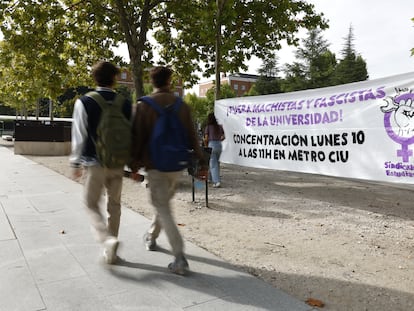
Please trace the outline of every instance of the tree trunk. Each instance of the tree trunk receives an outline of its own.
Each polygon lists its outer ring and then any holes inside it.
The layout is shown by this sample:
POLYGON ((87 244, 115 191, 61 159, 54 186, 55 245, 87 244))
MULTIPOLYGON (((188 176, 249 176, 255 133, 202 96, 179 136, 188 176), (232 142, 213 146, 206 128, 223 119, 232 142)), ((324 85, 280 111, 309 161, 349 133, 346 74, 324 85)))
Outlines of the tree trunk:
POLYGON ((148 25, 150 18, 150 11, 152 7, 149 0, 145 0, 142 8, 142 12, 138 27, 132 17, 130 19, 123 5, 123 0, 116 0, 116 4, 120 21, 121 27, 125 35, 125 39, 128 47, 132 76, 133 77, 136 96, 138 98, 144 95, 144 86, 143 75, 144 71, 142 58, 145 50, 145 44, 147 40, 148 25), (136 30, 139 29, 139 32, 136 30))
POLYGON ((220 55, 221 47, 221 15, 224 4, 226 0, 216 0, 217 8, 216 21, 215 50, 215 98, 216 100, 220 99, 221 93, 221 79, 220 75, 221 71, 221 53, 220 55))

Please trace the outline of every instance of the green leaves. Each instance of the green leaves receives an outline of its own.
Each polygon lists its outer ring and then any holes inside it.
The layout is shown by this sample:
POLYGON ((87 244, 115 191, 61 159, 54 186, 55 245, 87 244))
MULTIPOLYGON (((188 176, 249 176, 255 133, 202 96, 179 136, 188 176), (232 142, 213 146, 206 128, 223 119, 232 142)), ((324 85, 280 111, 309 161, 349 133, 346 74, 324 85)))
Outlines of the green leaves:
POLYGON ((207 77, 217 72, 236 72, 242 69, 247 69, 246 62, 251 56, 265 57, 281 47, 281 40, 286 40, 290 44, 297 42, 297 34, 300 29, 318 27, 325 28, 327 25, 321 14, 316 13, 313 6, 304 1, 278 0, 261 1, 243 0, 236 1, 232 0, 206 0, 202 1, 187 1, 185 6, 173 1, 167 4, 168 11, 173 12, 177 22, 172 25, 163 23, 156 31, 156 38, 164 48, 161 52, 161 56, 165 63, 174 63, 176 67, 184 69, 186 73, 200 71, 207 77), (214 64, 216 53, 216 48, 219 44, 219 68, 214 64), (216 41, 216 29, 220 29, 220 41, 216 41), (176 30, 172 36, 171 27, 176 30), (220 15, 220 21, 216 17, 220 15), (184 51, 176 51, 177 48, 184 51))
POLYGON ((27 0, 21 1, 3 0, 0 4, 3 13, 0 17, 0 29, 7 44, 2 45, 0 65, 10 67, 6 78, 1 81, 1 94, 11 94, 9 100, 14 106, 24 100, 27 106, 33 105, 41 95, 56 100, 66 88, 92 84, 89 74, 90 66, 100 59, 117 60, 110 49, 120 42, 127 43, 137 96, 144 94, 144 80, 145 68, 152 65, 154 54, 159 53, 160 57, 159 63, 173 66, 178 78, 184 81, 189 88, 199 80, 195 72, 202 72, 206 76, 222 72, 234 72, 247 69, 246 61, 253 56, 266 57, 281 47, 281 39, 291 44, 297 43, 297 32, 302 28, 327 27, 322 14, 315 13, 313 6, 306 1, 288 0, 189 0, 184 3, 180 0, 90 0, 86 1, 70 0, 27 0), (147 39, 149 30, 153 33, 157 44, 147 39))
POLYGON ((352 28, 350 28, 348 37, 345 40, 344 48, 342 52, 342 58, 338 63, 335 54, 328 49, 329 43, 322 38, 321 29, 313 29, 308 32, 308 36, 302 40, 303 45, 298 48, 296 54, 296 61, 292 64, 287 64, 285 71, 286 76, 282 82, 282 91, 287 92, 322 87, 361 81, 368 79, 368 75, 365 62, 361 56, 356 56, 356 52, 353 47, 353 39, 352 28))
POLYGON ((28 0, 17 2, 5 0, 1 2, 5 12, 1 18, 0 29, 4 36, 4 43, 1 47, 0 54, 9 56, 0 59, 0 65, 11 68, 1 89, 2 93, 10 94, 8 100, 10 105, 19 106, 23 101, 28 109, 35 106, 39 98, 48 97, 53 100, 63 93, 65 87, 76 86, 82 84, 92 84, 88 72, 90 66, 100 58, 110 58, 113 54, 109 48, 115 41, 107 34, 115 30, 114 23, 109 22, 104 16, 95 13, 102 9, 103 3, 96 1, 80 2, 51 0, 39 1, 28 0), (77 10, 73 10, 76 6, 77 10))
POLYGON ((350 26, 347 38, 346 36, 344 47, 342 51, 342 58, 339 62, 336 68, 335 73, 335 84, 342 84, 354 82, 361 81, 368 79, 368 74, 366 66, 366 63, 361 56, 357 54, 354 48, 353 42, 354 38, 352 25, 350 26))

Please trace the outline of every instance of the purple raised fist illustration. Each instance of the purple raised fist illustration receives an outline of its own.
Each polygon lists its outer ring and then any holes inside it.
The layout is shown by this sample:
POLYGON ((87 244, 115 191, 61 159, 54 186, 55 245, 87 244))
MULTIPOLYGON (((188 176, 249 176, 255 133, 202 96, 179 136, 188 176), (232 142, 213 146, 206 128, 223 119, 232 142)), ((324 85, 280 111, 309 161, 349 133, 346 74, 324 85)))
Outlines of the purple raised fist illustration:
POLYGON ((401 94, 394 97, 389 97, 383 100, 387 101, 387 105, 381 107, 381 111, 385 113, 391 113, 394 122, 391 121, 391 127, 398 127, 394 129, 395 134, 402 138, 409 138, 414 136, 414 94, 410 93, 404 93, 406 94, 401 94))

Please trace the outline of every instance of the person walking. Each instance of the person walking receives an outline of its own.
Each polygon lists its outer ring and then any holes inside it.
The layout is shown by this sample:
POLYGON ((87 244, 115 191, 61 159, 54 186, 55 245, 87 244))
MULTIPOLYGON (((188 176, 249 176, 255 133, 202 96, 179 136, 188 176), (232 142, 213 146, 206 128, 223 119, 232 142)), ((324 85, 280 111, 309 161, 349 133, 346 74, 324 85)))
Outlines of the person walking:
POLYGON ((222 126, 218 123, 214 113, 209 113, 207 120, 207 124, 204 130, 204 146, 211 148, 211 152, 209 166, 211 176, 211 180, 213 184, 213 187, 217 188, 221 186, 220 168, 220 164, 219 160, 222 152, 222 142, 225 138, 225 134, 222 126))
MULTIPOLYGON (((119 163, 107 163, 106 155, 112 152, 109 142, 104 147, 102 142, 106 132, 115 121, 109 117, 105 124, 103 115, 109 113, 110 106, 116 110, 119 105, 120 114, 126 120, 121 120, 123 128, 119 125, 116 130, 112 130, 106 135, 110 135, 114 138, 121 137, 115 143, 122 146, 130 144, 131 126, 130 122, 132 111, 132 106, 130 101, 115 93, 113 89, 116 83, 116 78, 120 71, 114 64, 102 60, 92 67, 92 75, 97 87, 95 91, 88 93, 76 100, 73 113, 72 134, 72 150, 69 160, 73 170, 72 174, 74 179, 79 179, 85 171, 86 176, 84 186, 84 203, 87 208, 95 238, 103 245, 103 261, 108 264, 114 264, 117 259, 118 237, 121 212, 121 193, 125 159, 121 159, 119 163), (105 188, 107 197, 106 216, 100 211, 99 202, 105 188)), ((127 150, 128 156, 131 151, 127 150)), ((114 155, 112 158, 118 159, 114 155)))
MULTIPOLYGON (((174 273, 182 275, 186 274, 189 269, 189 265, 184 253, 184 243, 182 237, 174 220, 171 209, 170 202, 175 192, 177 180, 182 173, 182 169, 170 171, 161 170, 155 167, 155 158, 151 158, 151 139, 157 122, 160 117, 160 113, 148 103, 149 100, 154 101, 156 106, 161 110, 175 107, 177 100, 182 101, 171 92, 170 87, 173 72, 170 68, 162 66, 151 68, 150 75, 151 82, 154 87, 153 92, 146 101, 142 99, 138 102, 135 115, 132 126, 132 165, 131 167, 134 173, 141 167, 145 168, 148 176, 149 188, 151 201, 154 208, 154 213, 150 227, 144 236, 144 241, 146 249, 151 251, 156 250, 156 240, 160 234, 161 228, 165 230, 168 239, 171 246, 174 259, 168 266, 169 270, 174 273)), ((177 111, 177 116, 181 125, 181 129, 186 132, 188 138, 189 148, 193 149, 196 157, 203 165, 204 157, 198 142, 197 135, 193 124, 190 108, 186 103, 182 102, 177 111)))

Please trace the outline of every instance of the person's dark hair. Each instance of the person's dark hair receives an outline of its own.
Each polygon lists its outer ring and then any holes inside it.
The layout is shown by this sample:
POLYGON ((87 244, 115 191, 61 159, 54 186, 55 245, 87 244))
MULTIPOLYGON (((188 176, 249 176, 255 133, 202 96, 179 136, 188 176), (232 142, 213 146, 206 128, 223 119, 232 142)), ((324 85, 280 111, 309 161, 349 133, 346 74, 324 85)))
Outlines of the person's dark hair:
POLYGON ((92 71, 92 75, 97 85, 103 87, 109 87, 114 85, 116 80, 116 76, 120 73, 120 69, 111 63, 106 61, 100 61, 93 66, 92 71))
POLYGON ((207 117, 207 125, 212 125, 214 129, 218 131, 220 128, 220 127, 214 114, 215 113, 209 113, 207 117))
POLYGON ((217 125, 218 123, 216 118, 214 114, 215 113, 209 113, 207 119, 207 124, 210 125, 217 125))
POLYGON ((166 86, 168 86, 168 82, 171 77, 173 72, 170 68, 162 66, 158 66, 153 68, 150 70, 150 76, 152 83, 155 87, 160 88, 166 86))

